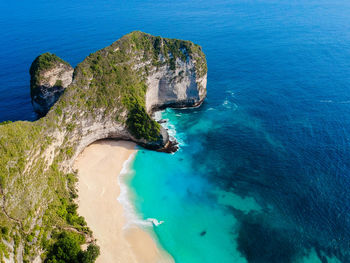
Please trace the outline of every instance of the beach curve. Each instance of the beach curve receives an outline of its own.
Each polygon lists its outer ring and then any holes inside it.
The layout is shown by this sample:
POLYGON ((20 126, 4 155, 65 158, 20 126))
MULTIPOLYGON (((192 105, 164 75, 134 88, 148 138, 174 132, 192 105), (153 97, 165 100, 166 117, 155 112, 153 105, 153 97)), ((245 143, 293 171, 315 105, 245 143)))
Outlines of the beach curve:
POLYGON ((125 169, 125 163, 132 158, 137 152, 135 143, 126 141, 102 140, 89 145, 79 156, 75 162, 74 167, 78 172, 79 179, 78 186, 78 213, 83 216, 94 235, 101 250, 101 253, 96 262, 99 263, 116 262, 125 263, 152 263, 175 262, 159 245, 148 232, 132 222, 130 222, 120 197, 121 193, 120 173, 125 169))

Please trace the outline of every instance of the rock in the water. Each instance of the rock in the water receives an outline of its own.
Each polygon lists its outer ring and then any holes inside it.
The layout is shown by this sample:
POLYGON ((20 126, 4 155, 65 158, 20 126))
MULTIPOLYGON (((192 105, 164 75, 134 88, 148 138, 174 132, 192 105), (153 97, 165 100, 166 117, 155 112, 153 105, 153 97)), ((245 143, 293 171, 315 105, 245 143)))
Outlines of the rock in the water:
POLYGON ((74 69, 66 62, 61 59, 55 55, 50 53, 44 53, 36 58, 32 64, 30 68, 31 82, 31 92, 32 104, 35 111, 40 116, 44 116, 59 98, 63 94, 64 90, 72 81, 73 73, 74 69))

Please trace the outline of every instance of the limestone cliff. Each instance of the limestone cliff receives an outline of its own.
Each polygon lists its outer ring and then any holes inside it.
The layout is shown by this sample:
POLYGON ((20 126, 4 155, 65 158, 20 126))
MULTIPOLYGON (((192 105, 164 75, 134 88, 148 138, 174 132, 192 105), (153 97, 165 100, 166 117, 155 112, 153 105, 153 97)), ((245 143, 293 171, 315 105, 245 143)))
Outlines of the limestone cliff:
MULTIPOLYGON (((91 54, 74 69, 73 80, 68 86, 71 69, 59 59, 55 57, 55 66, 42 71, 40 67, 36 70, 31 70, 31 74, 39 76, 31 87, 41 87, 33 94, 38 94, 58 81, 62 81, 59 86, 66 89, 44 117, 35 122, 18 122, 0 125, 0 226, 9 230, 0 243, 0 256, 13 262, 14 258, 32 261, 36 256, 47 249, 61 231, 74 231, 88 238, 92 236, 83 220, 78 216, 74 204, 76 175, 71 167, 76 157, 86 146, 99 139, 109 138, 131 140, 143 146, 157 150, 167 150, 170 146, 168 133, 150 117, 153 110, 169 106, 176 107, 198 106, 205 98, 207 69, 205 57, 199 46, 187 41, 157 37, 140 32, 132 32, 105 48, 91 54)), ((41 96, 46 106, 52 103, 51 97, 41 96)))
POLYGON ((36 58, 33 62, 30 68, 31 82, 31 95, 33 107, 35 111, 40 115, 38 116, 44 116, 58 99, 64 91, 67 86, 71 84, 73 75, 73 68, 66 62, 59 58, 55 55, 50 53, 44 53, 36 58))
MULTIPOLYGON (((180 57, 172 58, 174 65, 170 65, 164 64, 151 69, 147 77, 146 107, 148 112, 149 112, 153 109, 168 107, 192 107, 200 105, 206 96, 206 88, 207 74, 199 70, 206 70, 205 66, 201 65, 205 68, 196 70, 196 66, 202 62, 196 62, 196 59, 200 58, 201 53, 189 55, 186 48, 179 48, 183 55, 184 60, 180 57)), ((160 61, 164 61, 166 59, 160 54, 160 61)), ((161 45, 163 45, 163 40, 161 40, 161 45)))

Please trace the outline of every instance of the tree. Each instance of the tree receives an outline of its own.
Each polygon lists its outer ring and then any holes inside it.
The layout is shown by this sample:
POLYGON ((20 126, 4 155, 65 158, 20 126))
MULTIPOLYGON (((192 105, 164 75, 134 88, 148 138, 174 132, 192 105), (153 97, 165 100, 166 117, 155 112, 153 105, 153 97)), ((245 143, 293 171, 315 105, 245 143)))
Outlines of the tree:
POLYGON ((57 241, 53 244, 49 250, 47 257, 44 262, 47 263, 93 263, 96 259, 100 253, 99 247, 94 244, 89 245, 86 251, 81 250, 80 246, 82 242, 79 235, 74 233, 66 232, 62 232, 59 236, 57 241))
POLYGON ((78 256, 79 261, 77 262, 86 263, 92 263, 96 260, 100 253, 100 251, 99 247, 94 244, 90 244, 87 249, 86 251, 81 251, 79 255, 78 256))
POLYGON ((45 262, 50 263, 77 263, 77 257, 79 252, 81 251, 79 243, 77 239, 72 233, 64 232, 59 236, 58 240, 57 240, 53 245, 49 251, 48 255, 45 261, 45 262))

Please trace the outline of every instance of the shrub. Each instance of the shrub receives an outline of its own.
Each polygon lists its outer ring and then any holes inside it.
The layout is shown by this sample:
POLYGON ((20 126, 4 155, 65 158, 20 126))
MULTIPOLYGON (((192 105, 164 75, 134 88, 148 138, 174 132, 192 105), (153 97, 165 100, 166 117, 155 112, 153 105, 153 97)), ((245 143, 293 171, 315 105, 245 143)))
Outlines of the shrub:
POLYGON ((61 87, 63 86, 63 84, 62 80, 58 80, 56 81, 54 86, 61 87))
POLYGON ((72 233, 68 232, 63 232, 58 236, 58 240, 50 247, 46 258, 44 262, 47 263, 90 263, 94 262, 100 253, 99 247, 94 244, 90 244, 85 251, 81 250, 80 246, 83 242, 82 237, 77 234, 72 233))
POLYGON ((86 251, 82 251, 78 254, 78 258, 79 262, 86 263, 90 263, 95 262, 96 258, 99 256, 100 252, 100 248, 94 244, 90 244, 87 249, 86 251))
POLYGON ((62 114, 62 110, 58 105, 55 110, 56 114, 59 116, 63 115, 62 114))
POLYGON ((1 233, 6 236, 7 234, 8 236, 9 231, 8 227, 4 226, 6 227, 1 227, 1 233))
POLYGON ((8 121, 10 120, 2 122, 1 121, 0 125, 4 125, 7 124, 12 123, 12 121, 8 121))
POLYGON ((49 250, 49 252, 45 261, 43 262, 50 263, 76 263, 78 262, 77 258, 80 251, 81 251, 80 246, 81 240, 79 243, 79 239, 74 234, 66 232, 63 232, 59 237, 57 241, 53 244, 49 250))
POLYGON ((159 131, 160 129, 159 124, 152 120, 143 107, 138 104, 134 104, 134 107, 130 111, 128 115, 127 121, 126 121, 128 128, 132 134, 134 136, 138 139, 139 139, 143 138, 150 141, 155 141, 159 139, 159 131))

